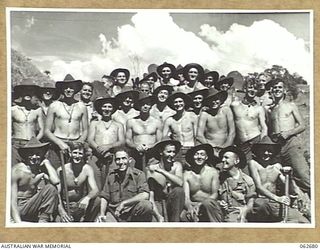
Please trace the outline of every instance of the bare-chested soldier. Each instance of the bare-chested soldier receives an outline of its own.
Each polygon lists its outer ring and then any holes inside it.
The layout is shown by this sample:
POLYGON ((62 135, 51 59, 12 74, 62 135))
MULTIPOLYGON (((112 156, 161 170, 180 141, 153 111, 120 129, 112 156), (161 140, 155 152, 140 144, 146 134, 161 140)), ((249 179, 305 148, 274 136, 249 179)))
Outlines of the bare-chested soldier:
POLYGON ((199 117, 200 115, 203 107, 204 99, 208 96, 209 92, 209 90, 207 89, 201 89, 203 90, 199 90, 192 92, 188 93, 188 95, 192 98, 193 104, 191 108, 188 110, 193 112, 199 117))
POLYGON ((219 222, 223 222, 223 213, 217 200, 218 196, 219 182, 219 171, 214 167, 218 160, 214 155, 213 148, 208 144, 200 144, 188 150, 186 156, 186 160, 190 166, 190 170, 184 171, 183 185, 185 193, 185 205, 187 212, 183 212, 181 216, 182 221, 219 222))
MULTIPOLYGON (((153 96, 146 96, 141 93, 141 98, 136 102, 135 107, 138 110, 140 110, 140 114, 136 117, 128 120, 127 122, 126 141, 127 146, 133 149, 134 154, 133 155, 136 161, 136 168, 144 171, 143 167, 144 167, 143 159, 142 155, 145 154, 148 149, 152 148, 155 144, 161 140, 162 136, 162 126, 160 121, 154 117, 150 116, 150 111, 151 107, 154 103, 154 99, 153 96)), ((148 157, 146 154, 146 160, 148 157)))
POLYGON ((48 110, 48 109, 51 103, 59 98, 59 96, 57 92, 57 89, 49 83, 44 87, 41 87, 40 92, 40 107, 41 107, 44 120, 44 122, 47 116, 48 110))
POLYGON ((64 165, 66 175, 64 180, 62 166, 57 169, 58 174, 61 180, 61 184, 66 180, 67 192, 69 199, 69 205, 70 215, 68 212, 66 201, 66 190, 64 190, 65 185, 61 185, 58 188, 63 190, 60 194, 59 211, 61 222, 94 222, 100 210, 100 199, 97 198, 98 192, 98 188, 94 176, 94 172, 91 166, 86 163, 86 153, 83 144, 79 142, 69 142, 70 150, 70 162, 64 165))
MULTIPOLYGON (((278 192, 280 185, 284 186, 285 182, 285 175, 286 171, 290 171, 292 167, 283 167, 280 163, 276 156, 278 155, 281 149, 280 145, 272 142, 268 137, 264 137, 259 143, 254 145, 253 151, 255 156, 253 162, 250 166, 250 172, 257 188, 258 196, 254 203, 252 212, 248 217, 249 222, 278 222, 283 221, 284 217, 283 210, 283 206, 290 206, 290 197, 282 192, 282 194, 278 192)), ((300 204, 303 211, 308 205, 308 197, 302 192, 291 178, 289 183, 290 189, 289 196, 290 194, 297 196, 298 204, 300 204)), ((286 221, 290 223, 309 223, 309 221, 299 212, 297 208, 288 207, 288 214, 286 221)))
POLYGON ((92 121, 89 128, 88 141, 89 145, 93 148, 93 157, 88 163, 93 167, 95 174, 97 184, 100 191, 103 188, 106 177, 109 171, 109 166, 112 161, 112 156, 110 150, 111 148, 121 146, 125 144, 125 137, 123 128, 122 124, 119 123, 111 119, 112 114, 116 111, 118 106, 117 102, 115 98, 97 98, 94 103, 94 107, 98 114, 102 116, 101 121, 92 121))
MULTIPOLYGON (((248 164, 251 165, 252 155, 251 149, 253 144, 258 142, 262 138, 267 135, 267 128, 265 120, 265 111, 255 100, 257 90, 256 88, 255 81, 248 79, 244 84, 245 95, 242 101, 235 101, 231 103, 231 108, 233 112, 236 129, 236 138, 240 147, 241 151, 246 154, 248 164)), ((246 166, 243 170, 244 173, 249 174, 248 169, 246 166)))
POLYGON ((181 142, 182 147, 176 158, 177 160, 185 164, 185 157, 186 151, 195 145, 196 131, 198 119, 197 115, 193 112, 186 111, 192 105, 192 101, 190 97, 183 93, 178 92, 173 94, 168 98, 167 103, 170 108, 176 111, 176 114, 166 119, 163 130, 163 138, 170 136, 173 139, 181 142))
MULTIPOLYGON (((36 136, 39 140, 43 137, 44 127, 44 123, 41 109, 38 104, 39 102, 38 96, 40 93, 40 87, 35 85, 23 85, 24 83, 22 81, 22 85, 18 85, 14 87, 14 96, 21 98, 21 102, 11 108, 12 126, 12 166, 13 166, 22 160, 17 151, 19 147, 24 146, 32 137, 36 136), (39 130, 37 134, 37 130, 39 130)), ((29 83, 30 81, 26 80, 25 82, 29 83)))
MULTIPOLYGON (((215 154, 218 157, 219 152, 221 149, 232 145, 235 137, 235 129, 232 111, 231 111, 230 107, 226 106, 221 107, 227 98, 228 94, 224 91, 219 92, 208 96, 204 101, 204 105, 208 107, 205 111, 201 112, 199 119, 198 127, 197 132, 197 140, 201 143, 208 143, 214 148, 215 154)), ((212 93, 213 89, 210 90, 212 93)))
POLYGON ((112 115, 112 119, 117 122, 123 125, 124 129, 125 134, 126 132, 126 124, 128 120, 135 117, 139 115, 139 111, 133 108, 134 104, 135 104, 139 97, 139 92, 134 90, 129 90, 131 91, 125 91, 119 94, 115 97, 119 105, 119 109, 112 115))
MULTIPOLYGON (((163 221, 164 217, 158 213, 158 201, 165 199, 167 204, 166 208, 160 207, 167 210, 168 218, 169 222, 180 222, 180 215, 184 207, 185 198, 184 195, 184 191, 182 187, 183 183, 183 167, 181 163, 174 160, 181 147, 180 142, 172 140, 163 140, 155 145, 151 150, 150 154, 160 162, 150 164, 147 167, 147 177, 149 185, 151 202, 155 203, 154 208, 158 221, 163 221)), ((165 214, 163 210, 163 214, 165 214)))
POLYGON ((228 93, 228 97, 224 104, 226 106, 230 106, 233 100, 233 95, 230 90, 234 82, 234 78, 230 77, 222 77, 224 78, 220 78, 220 80, 214 84, 215 88, 219 91, 226 91, 228 93))
POLYGON ((69 151, 68 141, 78 141, 84 143, 87 137, 88 131, 88 118, 87 109, 85 104, 74 99, 75 94, 81 90, 82 86, 82 80, 75 80, 72 76, 68 74, 63 81, 59 81, 56 83, 56 87, 59 93, 63 94, 63 99, 54 102, 49 106, 45 129, 45 134, 48 139, 55 144, 50 151, 49 159, 55 168, 61 166, 59 150, 64 152, 69 151))
POLYGON ((53 221, 53 214, 57 213, 58 203, 59 202, 57 184, 59 184, 59 179, 57 173, 50 163, 45 157, 48 147, 48 143, 41 143, 34 136, 25 146, 20 148, 19 153, 24 161, 13 166, 11 180, 11 218, 15 223, 19 223, 23 221, 36 222, 49 222, 53 221))
POLYGON ((281 158, 283 165, 293 167, 293 176, 298 186, 305 192, 310 193, 310 169, 304 157, 300 140, 297 136, 305 130, 305 124, 297 107, 293 102, 285 101, 285 96, 286 93, 284 80, 280 79, 275 79, 268 84, 274 99, 274 104, 271 109, 267 112, 271 129, 271 139, 281 144, 281 158))

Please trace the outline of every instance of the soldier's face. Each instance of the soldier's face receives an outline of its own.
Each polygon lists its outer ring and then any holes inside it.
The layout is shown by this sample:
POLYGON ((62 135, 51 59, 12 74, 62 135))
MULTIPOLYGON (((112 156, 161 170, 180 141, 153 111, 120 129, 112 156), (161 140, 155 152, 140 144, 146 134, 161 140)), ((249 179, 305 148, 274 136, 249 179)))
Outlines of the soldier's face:
POLYGON ((151 90, 150 91, 150 87, 148 83, 145 83, 141 84, 140 88, 140 92, 143 93, 147 94, 148 95, 149 95, 151 90))
POLYGON ((207 76, 204 80, 205 85, 208 86, 212 86, 213 82, 213 77, 211 76, 207 76))
POLYGON ((72 86, 68 86, 64 88, 63 92, 64 96, 68 98, 72 98, 74 96, 75 92, 74 88, 70 87, 72 86))
POLYGON ((231 86, 227 83, 222 83, 220 87, 220 90, 223 91, 228 91, 230 87, 231 86))
POLYGON ((170 163, 174 162, 174 158, 176 155, 176 147, 173 145, 166 145, 162 153, 163 159, 165 161, 170 163))
POLYGON ((85 85, 82 87, 81 94, 82 98, 86 100, 90 100, 91 96, 92 98, 93 92, 93 88, 92 90, 91 86, 87 85, 85 85))
POLYGON ((53 92, 48 90, 49 91, 47 91, 42 94, 42 98, 45 100, 51 100, 53 96, 53 92))
POLYGON ((142 104, 141 108, 141 112, 146 113, 148 113, 150 110, 152 105, 151 102, 146 102, 142 104))
POLYGON ((115 153, 115 163, 118 168, 119 171, 123 171, 127 170, 129 162, 129 157, 127 153, 123 151, 119 151, 115 153))
POLYGON ((226 171, 234 167, 239 162, 239 158, 238 157, 235 153, 231 152, 225 152, 222 158, 223 168, 224 171, 226 171))
POLYGON ((154 82, 155 84, 155 80, 152 76, 148 78, 147 77, 146 82, 152 86, 153 86, 154 82))
POLYGON ((104 86, 108 91, 113 85, 113 81, 110 79, 106 78, 102 78, 103 84, 104 82, 104 86))
POLYGON ((185 103, 183 99, 179 97, 180 98, 176 98, 174 101, 173 105, 175 110, 177 111, 184 110, 185 106, 185 103))
POLYGON ((193 81, 197 80, 199 74, 197 69, 195 68, 190 68, 188 72, 188 74, 189 80, 193 81))
POLYGON ((132 107, 133 103, 133 98, 129 96, 127 97, 126 98, 123 102, 124 107, 125 106, 128 106, 132 107))
POLYGON ((169 94, 168 90, 161 90, 160 92, 159 90, 158 97, 157 95, 159 102, 165 102, 167 99, 169 95, 169 94))
POLYGON ((202 95, 196 95, 193 99, 193 103, 195 108, 201 108, 202 106, 203 99, 204 99, 202 95))
POLYGON ((117 81, 120 85, 124 85, 127 81, 127 80, 126 76, 124 72, 119 72, 117 75, 116 79, 117 81))
POLYGON ((254 98, 256 96, 257 90, 255 86, 256 85, 250 84, 248 86, 247 84, 246 91, 246 96, 250 98, 254 98))
POLYGON ((199 150, 195 152, 194 156, 194 160, 195 164, 199 166, 203 166, 207 160, 208 158, 208 156, 205 150, 199 150))
POLYGON ((110 103, 106 103, 102 105, 101 110, 102 116, 107 117, 111 116, 114 108, 113 109, 113 105, 110 103))
POLYGON ((71 158, 72 162, 77 164, 78 163, 82 162, 84 155, 84 150, 82 149, 74 149, 71 153, 71 158))
POLYGON ((171 77, 171 73, 172 73, 170 68, 168 67, 164 67, 161 72, 164 79, 165 78, 166 79, 171 77))
POLYGON ((214 99, 216 100, 212 100, 211 103, 211 108, 214 109, 219 109, 221 105, 221 100, 219 99, 214 99))
POLYGON ((274 96, 274 97, 278 98, 282 98, 284 94, 284 86, 283 82, 280 82, 276 84, 272 87, 272 93, 274 96))
POLYGON ((28 165, 31 166, 39 166, 41 162, 41 156, 37 153, 32 153, 34 154, 30 154, 27 159, 28 159, 28 165))

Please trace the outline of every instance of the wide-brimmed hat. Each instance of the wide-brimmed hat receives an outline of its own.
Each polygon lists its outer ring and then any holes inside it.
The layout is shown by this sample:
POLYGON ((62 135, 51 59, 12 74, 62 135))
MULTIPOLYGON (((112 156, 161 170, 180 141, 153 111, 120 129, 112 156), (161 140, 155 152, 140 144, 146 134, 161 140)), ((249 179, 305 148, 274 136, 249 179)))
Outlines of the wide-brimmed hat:
POLYGON ((129 80, 130 74, 129 70, 124 68, 116 68, 118 69, 114 69, 110 74, 110 76, 114 77, 115 78, 116 78, 119 72, 123 72, 125 75, 127 80, 126 82, 129 80))
POLYGON ((218 158, 214 155, 214 151, 213 147, 209 144, 200 144, 198 145, 193 147, 188 150, 185 157, 187 163, 192 167, 194 164, 194 156, 197 151, 202 150, 206 151, 207 157, 208 155, 207 163, 213 166, 214 166, 219 162, 219 158, 218 158))
POLYGON ((108 103, 112 104, 113 108, 112 114, 113 113, 117 110, 119 105, 118 104, 118 100, 117 102, 116 98, 108 97, 99 97, 94 101, 93 106, 94 104, 94 109, 101 115, 102 115, 102 111, 101 108, 104 104, 108 103))
POLYGON ((195 96, 200 95, 204 97, 202 98, 206 98, 207 97, 209 93, 209 89, 203 89, 195 91, 188 93, 188 95, 193 99, 195 96))
POLYGON ((198 81, 202 81, 204 73, 204 71, 203 67, 199 64, 195 63, 190 63, 186 65, 185 65, 183 69, 183 72, 184 78, 188 80, 188 72, 190 69, 191 68, 196 68, 198 71, 198 81))
POLYGON ((152 72, 149 74, 144 75, 143 79, 139 81, 140 85, 141 83, 146 81, 151 77, 155 80, 153 81, 157 81, 158 77, 157 73, 156 72, 152 72))
POLYGON ((115 96, 115 99, 119 102, 120 106, 124 100, 129 96, 133 99, 133 103, 134 103, 138 100, 139 96, 139 91, 135 90, 126 90, 128 91, 124 91, 115 96))
POLYGON ((216 71, 210 71, 205 73, 204 74, 203 79, 204 79, 209 76, 212 76, 213 80, 213 84, 216 84, 218 82, 219 78, 219 73, 216 71))
POLYGON ((221 103, 221 105, 225 102, 228 97, 228 93, 226 91, 222 91, 214 93, 215 92, 214 89, 210 89, 209 94, 205 99, 203 102, 203 106, 204 105, 209 107, 210 106, 212 101, 215 100, 219 99, 221 103))
POLYGON ((183 71, 184 67, 180 64, 176 67, 175 76, 174 74, 174 79, 178 80, 179 79, 178 76, 179 74, 183 74, 183 71))
POLYGON ((42 82, 41 86, 40 87, 40 92, 41 96, 40 96, 42 99, 42 95, 47 92, 51 92, 53 96, 52 95, 52 100, 55 100, 59 98, 59 94, 55 86, 55 83, 53 81, 50 81, 46 82, 42 82))
POLYGON ((176 67, 172 64, 165 62, 163 64, 158 66, 157 68, 157 72, 159 76, 163 77, 162 73, 162 69, 165 67, 169 67, 171 70, 171 76, 174 76, 176 72, 176 67))
POLYGON ((167 101, 166 101, 168 106, 172 109, 174 109, 174 100, 177 98, 182 98, 184 101, 185 105, 185 109, 188 109, 191 105, 192 107, 193 102, 191 98, 191 97, 184 93, 180 92, 176 92, 174 93, 168 97, 167 101))
POLYGON ((158 87, 154 90, 153 95, 153 96, 157 97, 157 96, 161 90, 167 90, 170 96, 174 90, 172 86, 168 85, 162 85, 158 87))
POLYGON ((263 151, 267 148, 271 149, 275 154, 276 154, 280 153, 281 147, 281 145, 274 142, 267 136, 266 136, 262 138, 261 141, 254 144, 253 144, 252 148, 252 152, 256 155, 257 152, 262 150, 263 151))
POLYGON ((228 152, 232 152, 236 154, 239 158, 239 160, 238 167, 242 169, 247 165, 247 161, 246 156, 242 150, 239 147, 235 146, 229 146, 227 147, 222 149, 219 154, 219 158, 222 160, 224 153, 228 152))
POLYGON ((154 103, 154 96, 151 96, 145 93, 141 93, 140 91, 139 95, 139 99, 135 102, 134 103, 134 107, 136 110, 140 110, 142 105, 143 106, 146 103, 150 103, 151 105, 151 107, 154 103))
POLYGON ((227 83, 229 86, 230 87, 232 86, 234 82, 234 78, 230 77, 223 77, 223 78, 221 77, 219 81, 215 83, 215 88, 218 90, 220 90, 221 85, 227 83))
POLYGON ((28 96, 28 95, 32 96, 36 96, 40 97, 40 87, 36 85, 16 85, 13 90, 14 92, 14 97, 17 98, 24 96, 28 96))
POLYGON ((21 146, 18 150, 19 155, 23 158, 24 158, 35 152, 39 153, 40 155, 44 155, 47 151, 48 150, 49 142, 43 143, 40 142, 36 137, 32 137, 27 143, 27 144, 22 147, 21 146))
POLYGON ((79 92, 82 89, 83 83, 81 80, 75 80, 71 74, 67 74, 64 79, 63 81, 57 81, 55 86, 60 93, 62 89, 67 87, 68 86, 69 86, 75 90, 75 93, 79 92))
POLYGON ((160 158, 160 154, 164 149, 167 145, 174 145, 176 149, 176 154, 178 153, 181 148, 182 145, 181 144, 179 141, 170 139, 169 138, 161 141, 156 144, 149 150, 150 154, 153 157, 159 160, 160 158))

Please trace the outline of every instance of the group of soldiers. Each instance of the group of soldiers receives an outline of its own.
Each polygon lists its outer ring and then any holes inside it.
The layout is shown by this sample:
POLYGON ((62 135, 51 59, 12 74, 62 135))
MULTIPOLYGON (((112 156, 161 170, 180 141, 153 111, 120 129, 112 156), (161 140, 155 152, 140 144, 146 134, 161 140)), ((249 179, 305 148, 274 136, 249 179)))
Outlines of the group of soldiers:
POLYGON ((299 135, 306 129, 296 104, 286 99, 286 83, 284 79, 271 76, 264 72, 257 77, 246 77, 242 89, 234 90, 234 78, 219 76, 219 72, 204 70, 201 65, 194 63, 176 67, 169 63, 164 63, 141 79, 134 79, 130 84, 130 73, 128 69, 119 68, 102 77, 103 90, 93 101, 94 84, 74 79, 69 73, 63 81, 59 81, 52 87, 40 87, 27 80, 14 87, 11 114, 12 125, 11 214, 12 222, 143 222, 281 222, 310 223, 310 168, 305 158, 299 135))

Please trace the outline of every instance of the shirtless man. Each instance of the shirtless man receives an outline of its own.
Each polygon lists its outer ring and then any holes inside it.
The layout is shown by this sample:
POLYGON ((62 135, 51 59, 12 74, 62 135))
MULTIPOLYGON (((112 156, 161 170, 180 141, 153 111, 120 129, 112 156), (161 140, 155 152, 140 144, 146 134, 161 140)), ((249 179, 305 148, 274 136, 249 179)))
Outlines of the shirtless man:
POLYGON ((157 82, 154 86, 154 88, 156 88, 162 85, 165 85, 174 86, 178 85, 178 81, 174 79, 174 78, 176 71, 176 67, 172 64, 164 62, 163 64, 157 67, 157 72, 160 77, 159 78, 159 82, 157 82))
POLYGON ((267 112, 270 123, 271 131, 271 139, 281 144, 281 158, 283 165, 290 166, 293 168, 293 176, 298 186, 305 192, 310 193, 310 169, 304 157, 302 148, 301 147, 301 143, 297 135, 301 133, 305 130, 305 125, 297 106, 292 102, 285 101, 285 85, 282 79, 275 79, 269 83, 274 101, 274 106, 267 112))
POLYGON ((219 171, 214 167, 218 160, 214 155, 212 147, 208 144, 201 144, 188 150, 186 156, 186 160, 190 166, 190 169, 184 172, 183 185, 185 196, 185 206, 187 211, 182 213, 181 217, 182 221, 219 222, 223 222, 223 214, 219 204, 217 201, 219 185, 219 171), (214 164, 213 166, 209 164, 214 164))
POLYGON ((115 82, 113 88, 113 92, 116 96, 117 95, 122 92, 123 92, 123 89, 128 82, 130 75, 130 73, 128 69, 120 68, 118 68, 114 70, 109 74, 115 79, 115 82))
POLYGON ((112 156, 110 152, 111 148, 119 146, 124 145, 125 141, 123 126, 119 123, 111 119, 112 114, 116 111, 118 106, 117 102, 115 98, 97 98, 94 103, 94 107, 98 114, 102 116, 101 121, 92 121, 89 128, 88 141, 93 150, 93 157, 88 163, 93 167, 97 184, 100 191, 103 188, 106 177, 109 171, 109 166, 112 161, 112 156))
POLYGON ((58 176, 49 161, 44 157, 48 148, 48 143, 40 143, 39 140, 34 137, 24 146, 19 149, 19 153, 24 161, 13 166, 11 180, 11 218, 15 223, 19 223, 23 221, 36 222, 51 222, 53 219, 53 214, 57 213, 58 201, 59 203, 58 192, 56 186, 59 182, 58 176))
POLYGON ((214 84, 215 88, 219 91, 226 91, 228 93, 228 97, 224 104, 226 106, 230 106, 233 100, 233 95, 230 90, 234 82, 234 79, 231 77, 223 77, 222 79, 221 77, 219 81, 214 84))
MULTIPOLYGON (((166 208, 169 222, 180 222, 180 215, 184 207, 184 191, 182 187, 183 183, 183 168, 181 163, 174 160, 174 158, 178 152, 180 150, 181 146, 180 142, 172 140, 163 140, 155 145, 151 150, 151 153, 159 162, 151 164, 147 166, 147 177, 150 189, 150 197, 152 202, 159 201, 162 199, 165 199, 167 204, 166 208)), ((158 221, 163 221, 163 216, 156 214, 158 221)), ((158 203, 154 204, 157 213, 157 207, 158 203)))
POLYGON ((203 102, 204 100, 208 95, 209 94, 208 89, 201 89, 203 90, 193 91, 195 92, 190 92, 188 95, 192 98, 193 104, 189 111, 191 111, 193 112, 199 117, 201 113, 203 106, 203 102))
POLYGON ((93 95, 93 92, 94 88, 92 84, 93 83, 85 82, 87 83, 83 83, 82 88, 80 92, 80 101, 83 102, 87 109, 88 117, 88 125, 89 125, 92 119, 97 119, 97 117, 95 117, 93 107, 93 103, 91 99, 93 95))
POLYGON ((87 109, 83 102, 77 102, 74 98, 75 94, 81 90, 82 86, 82 80, 75 80, 69 73, 64 80, 56 83, 56 87, 59 93, 63 94, 63 99, 54 102, 49 106, 45 129, 45 134, 50 141, 54 143, 49 158, 54 167, 57 168, 61 165, 59 151, 69 151, 68 141, 78 141, 84 143, 87 137, 88 125, 88 118, 87 109))
POLYGON ((168 117, 173 116, 176 112, 169 107, 166 102, 167 98, 170 96, 173 91, 173 87, 165 85, 162 85, 155 89, 153 95, 155 100, 155 104, 152 107, 150 111, 150 115, 156 118, 160 121, 161 121, 163 127, 164 122, 168 117))
POLYGON ((227 98, 228 94, 224 91, 219 92, 208 96, 205 100, 203 104, 209 108, 200 114, 197 133, 197 140, 201 143, 208 143, 214 148, 215 154, 218 157, 219 152, 221 149, 232 145, 235 137, 235 129, 232 111, 228 106, 221 107, 227 98))
POLYGON ((117 122, 123 125, 124 129, 124 133, 126 133, 126 124, 128 120, 135 117, 139 115, 139 111, 135 110, 133 107, 134 105, 137 101, 139 97, 139 92, 134 90, 130 90, 132 91, 126 91, 119 94, 115 97, 117 101, 119 104, 119 109, 112 115, 112 119, 117 122))
POLYGON ((183 70, 184 78, 189 82, 185 85, 184 85, 176 87, 176 91, 182 92, 186 94, 197 90, 206 89, 206 88, 201 82, 203 78, 204 72, 204 71, 201 65, 194 63, 190 63, 185 66, 183 70))
POLYGON ((102 82, 105 84, 103 85, 105 88, 106 94, 111 97, 115 97, 115 92, 114 94, 113 89, 115 81, 114 77, 105 75, 102 76, 102 82))
POLYGON ((251 177, 242 172, 242 170, 246 165, 246 157, 242 151, 237 147, 233 146, 229 146, 221 150, 219 155, 223 165, 222 170, 220 178, 221 184, 219 191, 220 200, 220 204, 223 209, 225 213, 225 222, 247 222, 247 216, 252 210, 254 200, 256 196, 256 192, 254 183, 251 177))
MULTIPOLYGON (((152 96, 141 95, 141 98, 136 102, 135 107, 137 110, 141 110, 139 116, 132 118, 127 121, 126 143, 130 148, 134 149, 135 154, 133 155, 136 161, 136 168, 145 171, 144 167, 145 163, 143 161, 142 156, 148 149, 153 147, 157 142, 161 140, 162 136, 162 126, 160 121, 154 117, 150 116, 150 109, 154 102, 152 96)), ((147 154, 145 158, 148 158, 147 154)))
POLYGON ((267 106, 271 106, 273 102, 272 98, 266 88, 266 84, 271 80, 269 76, 265 73, 260 73, 257 77, 256 82, 257 80, 257 102, 263 107, 267 106))
POLYGON ((176 111, 176 114, 166 119, 164 124, 163 131, 163 138, 170 136, 173 139, 181 142, 182 147, 176 158, 178 162, 179 161, 185 164, 185 157, 186 151, 195 145, 196 131, 198 119, 195 113, 186 111, 192 104, 191 98, 187 95, 183 93, 178 92, 173 94, 168 98, 167 103, 170 108, 176 111))
MULTIPOLYGON (((66 175, 65 177, 68 189, 67 194, 69 198, 69 205, 70 213, 69 215, 65 200, 66 190, 64 190, 64 185, 59 186, 60 193, 59 211, 61 222, 94 222, 99 212, 100 204, 99 198, 96 199, 98 192, 98 188, 96 184, 92 167, 86 163, 85 150, 82 143, 76 142, 69 142, 70 150, 70 162, 64 165, 66 175)), ((60 175, 62 185, 64 180, 62 168, 60 166, 57 170, 59 177, 60 175)))
POLYGON ((15 96, 21 98, 21 102, 11 108, 12 130, 12 166, 13 166, 22 160, 17 151, 19 147, 24 146, 32 137, 36 136, 39 141, 43 137, 44 127, 44 123, 41 109, 38 105, 39 100, 37 96, 40 94, 40 87, 33 85, 19 85, 14 87, 14 92, 15 96), (36 130, 39 130, 37 134, 36 130))
POLYGON ((55 87, 48 85, 50 86, 41 87, 40 92, 40 98, 41 102, 40 103, 40 108, 41 106, 44 122, 47 116, 48 110, 48 109, 51 103, 59 98, 59 96, 55 87))
POLYGON ((142 80, 139 84, 139 92, 142 93, 146 94, 147 95, 152 95, 151 91, 151 87, 147 82, 143 81, 142 80))
MULTIPOLYGON (((281 146, 272 142, 268 137, 264 137, 259 143, 254 145, 254 150, 255 158, 250 167, 251 175, 256 185, 259 196, 254 203, 252 212, 248 218, 250 222, 279 222, 283 220, 283 206, 288 206, 288 213, 287 222, 296 223, 309 223, 309 221, 295 208, 290 207, 290 197, 283 194, 278 194, 279 184, 285 185, 285 178, 284 174, 286 171, 290 171, 291 167, 282 167, 276 157, 279 154, 281 146)), ((294 181, 290 178, 291 194, 297 195, 298 204, 300 204, 302 209, 307 205, 308 199, 297 186, 294 181)))
MULTIPOLYGON (((244 83, 244 87, 245 95, 242 101, 236 101, 232 102, 231 107, 233 112, 236 129, 238 143, 242 152, 246 154, 248 164, 250 165, 252 160, 251 151, 252 145, 267 135, 267 128, 265 120, 265 111, 255 100, 257 89, 254 81, 250 81, 250 79, 244 83)), ((244 173, 249 174, 248 169, 246 166, 243 170, 244 173)))

